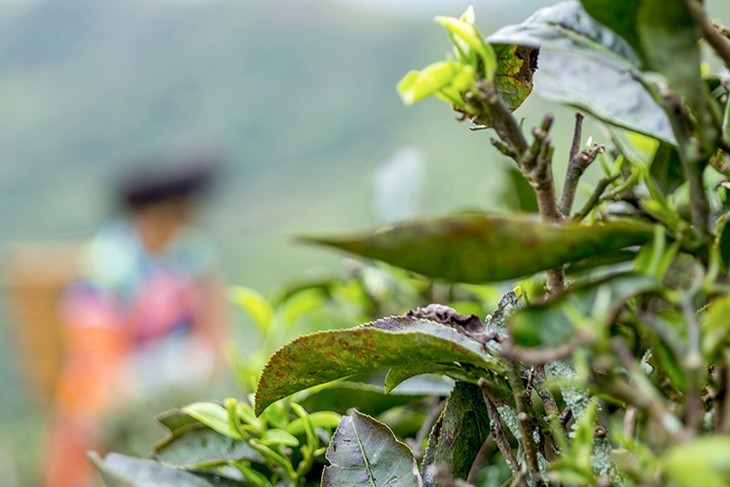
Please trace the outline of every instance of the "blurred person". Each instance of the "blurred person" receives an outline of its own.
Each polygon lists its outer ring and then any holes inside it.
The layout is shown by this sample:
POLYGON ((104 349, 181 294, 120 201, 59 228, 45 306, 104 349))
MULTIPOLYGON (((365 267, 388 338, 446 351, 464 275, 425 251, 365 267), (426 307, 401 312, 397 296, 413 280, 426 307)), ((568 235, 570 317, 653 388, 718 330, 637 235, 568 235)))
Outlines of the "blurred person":
POLYGON ((93 468, 87 458, 87 451, 100 448, 102 424, 123 404, 161 394, 172 388, 210 382, 220 362, 224 326, 224 282, 216 264, 216 253, 211 241, 192 225, 197 198, 210 182, 215 164, 197 158, 162 169, 138 171, 125 181, 121 189, 123 208, 121 217, 103 227, 84 249, 81 263, 84 280, 74 284, 63 294, 61 308, 67 350, 47 439, 45 487, 88 487, 94 480, 93 468))

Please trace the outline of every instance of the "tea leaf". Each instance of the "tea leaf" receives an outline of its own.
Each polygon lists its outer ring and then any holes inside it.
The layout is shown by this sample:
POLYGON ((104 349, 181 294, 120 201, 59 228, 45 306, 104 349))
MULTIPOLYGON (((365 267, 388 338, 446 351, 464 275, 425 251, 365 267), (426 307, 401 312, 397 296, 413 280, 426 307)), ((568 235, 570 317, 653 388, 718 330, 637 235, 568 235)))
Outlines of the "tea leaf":
POLYGON ((102 460, 97 454, 92 452, 89 456, 107 487, 227 487, 242 486, 241 483, 225 478, 195 474, 181 470, 164 466, 149 460, 137 459, 114 453, 110 453, 102 460))
POLYGON ((644 88, 644 83, 648 83, 640 72, 641 60, 626 40, 591 18, 578 1, 567 1, 538 11, 521 24, 504 27, 486 39, 493 44, 509 44, 540 48, 540 69, 536 72, 535 87, 539 95, 556 102, 574 106, 609 124, 627 128, 672 143, 676 142, 670 124, 665 113, 644 88))
POLYGON ((218 404, 209 402, 199 402, 188 405, 182 408, 182 411, 212 429, 222 434, 232 438, 241 439, 240 434, 231 427, 228 418, 228 412, 224 407, 218 404))
POLYGON ((206 427, 185 432, 175 437, 170 437, 156 444, 154 448, 153 457, 163 465, 177 468, 192 469, 200 469, 224 464, 234 460, 244 460, 261 461, 261 456, 245 442, 228 437, 206 427))
POLYGON ((357 255, 375 259, 434 278, 443 279, 450 282, 483 283, 519 278, 568 263, 650 241, 653 233, 651 226, 635 223, 621 222, 587 225, 552 225, 522 216, 502 216, 466 213, 427 220, 416 220, 402 223, 379 230, 343 237, 303 237, 303 241, 322 244, 341 249, 357 255))
POLYGON ((270 359, 263 372, 256 391, 255 410, 258 415, 274 401, 301 390, 355 374, 387 369, 407 363, 413 365, 422 364, 460 362, 500 370, 497 361, 485 352, 481 344, 461 334, 454 329, 434 322, 407 317, 388 317, 366 325, 350 329, 325 331, 302 336, 280 348, 270 359))
POLYGON ((358 485, 376 487, 394 485, 406 487, 424 485, 418 472, 416 460, 408 447, 397 440, 388 427, 370 417, 355 411, 352 415, 343 417, 325 456, 331 465, 325 467, 322 479, 322 487, 347 487, 358 485))
POLYGON ((633 296, 654 289, 658 286, 657 282, 650 276, 627 273, 608 277, 597 281, 574 285, 570 290, 545 303, 530 306, 517 312, 511 316, 509 321, 514 342, 522 346, 537 346, 556 347, 565 343, 575 337, 577 331, 574 315, 579 313, 602 321, 606 316, 590 316, 595 313, 594 305, 601 292, 601 298, 609 303, 607 312, 633 296))
POLYGON ((454 478, 466 479, 477 454, 490 432, 490 423, 481 390, 478 386, 462 382, 457 382, 449 398, 445 409, 439 418, 430 435, 422 466, 422 473, 424 481, 427 485, 432 481, 429 467, 434 466, 445 469, 454 478))
POLYGON ((689 443, 685 443, 675 447, 668 452, 662 460, 662 464, 668 476, 677 487, 692 487, 696 486, 711 487, 726 487, 730 478, 730 439, 726 436, 711 436, 697 439, 689 443))

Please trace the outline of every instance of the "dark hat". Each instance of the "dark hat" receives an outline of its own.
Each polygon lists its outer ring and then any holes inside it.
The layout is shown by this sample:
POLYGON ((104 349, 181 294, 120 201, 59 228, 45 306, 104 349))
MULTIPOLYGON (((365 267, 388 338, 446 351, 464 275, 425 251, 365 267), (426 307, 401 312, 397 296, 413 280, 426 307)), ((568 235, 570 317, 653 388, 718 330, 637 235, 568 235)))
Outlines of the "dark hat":
POLYGON ((120 189, 122 199, 125 205, 130 208, 138 208, 172 199, 177 197, 198 194, 209 187, 220 164, 219 157, 208 155, 195 155, 195 156, 155 158, 147 159, 136 164, 134 169, 123 179, 120 189))

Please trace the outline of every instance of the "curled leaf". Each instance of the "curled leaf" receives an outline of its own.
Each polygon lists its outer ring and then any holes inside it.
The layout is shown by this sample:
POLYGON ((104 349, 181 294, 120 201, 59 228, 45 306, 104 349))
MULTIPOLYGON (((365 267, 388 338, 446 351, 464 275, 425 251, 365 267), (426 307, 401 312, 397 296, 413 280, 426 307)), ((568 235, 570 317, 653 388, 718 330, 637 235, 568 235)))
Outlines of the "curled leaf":
POLYGON ((359 373, 384 370, 407 363, 412 365, 438 363, 462 362, 489 369, 501 370, 495 358, 486 353, 482 345, 462 335, 452 328, 434 322, 406 317, 390 317, 379 320, 368 325, 350 329, 325 331, 302 336, 280 348, 270 359, 261 375, 256 394, 255 411, 259 414, 268 406, 279 399, 301 390, 359 373))

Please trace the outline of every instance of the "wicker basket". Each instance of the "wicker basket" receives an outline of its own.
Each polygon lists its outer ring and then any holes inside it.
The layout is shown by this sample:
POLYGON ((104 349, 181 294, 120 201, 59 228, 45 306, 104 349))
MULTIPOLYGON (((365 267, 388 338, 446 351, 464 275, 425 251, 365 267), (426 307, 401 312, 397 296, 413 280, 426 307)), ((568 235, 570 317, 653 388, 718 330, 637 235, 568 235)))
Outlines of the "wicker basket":
POLYGON ((6 267, 5 285, 10 313, 10 335, 21 376, 30 397, 37 406, 45 408, 52 402, 63 360, 64 346, 58 304, 61 291, 79 277, 77 262, 80 244, 73 242, 14 245, 5 256, 6 267))

